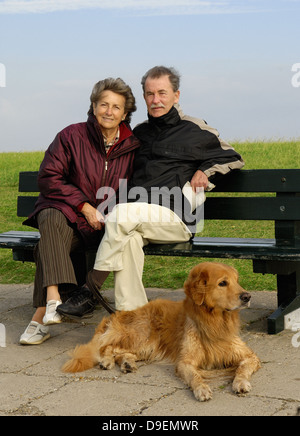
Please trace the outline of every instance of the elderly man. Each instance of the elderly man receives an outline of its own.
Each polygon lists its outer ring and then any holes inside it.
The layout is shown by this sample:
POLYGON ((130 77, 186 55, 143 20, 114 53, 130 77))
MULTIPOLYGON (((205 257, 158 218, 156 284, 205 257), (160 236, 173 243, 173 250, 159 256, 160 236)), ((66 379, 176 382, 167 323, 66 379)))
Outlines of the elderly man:
MULTIPOLYGON (((187 213, 186 200, 181 191, 188 183, 194 192, 211 189, 218 178, 234 169, 241 169, 244 165, 242 158, 230 145, 219 139, 217 130, 208 126, 205 121, 185 116, 178 105, 180 95, 179 86, 180 76, 173 68, 155 67, 146 73, 142 79, 143 92, 148 111, 148 120, 134 128, 134 134, 142 144, 135 157, 134 170, 127 202, 117 205, 106 219, 105 234, 100 244, 93 269, 87 276, 87 285, 93 295, 101 299, 99 291, 109 273, 113 270, 115 277, 115 304, 117 310, 132 310, 147 303, 147 297, 142 281, 144 258, 143 247, 149 243, 171 243, 189 241, 195 230, 195 221, 200 217, 193 211, 193 206, 187 213)), ((72 315, 79 315, 83 312, 80 307, 73 307, 72 315)))

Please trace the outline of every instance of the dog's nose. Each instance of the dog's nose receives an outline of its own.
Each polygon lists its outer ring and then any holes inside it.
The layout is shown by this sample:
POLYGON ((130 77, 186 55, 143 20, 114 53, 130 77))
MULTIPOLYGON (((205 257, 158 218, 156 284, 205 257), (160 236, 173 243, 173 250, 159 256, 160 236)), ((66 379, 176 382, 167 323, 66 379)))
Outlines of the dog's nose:
POLYGON ((247 292, 242 292, 244 293, 240 294, 240 297, 239 297, 243 303, 245 303, 249 302, 251 298, 251 294, 247 292))

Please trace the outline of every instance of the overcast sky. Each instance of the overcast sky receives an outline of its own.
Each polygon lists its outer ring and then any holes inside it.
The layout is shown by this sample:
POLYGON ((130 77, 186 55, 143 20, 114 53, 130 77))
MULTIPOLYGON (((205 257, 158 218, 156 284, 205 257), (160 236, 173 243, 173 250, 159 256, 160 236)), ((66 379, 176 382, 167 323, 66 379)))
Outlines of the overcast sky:
POLYGON ((174 66, 182 75, 180 101, 183 111, 189 115, 202 118, 218 129, 222 138, 229 141, 259 140, 300 138, 300 0, 223 0, 217 1, 177 0, 0 0, 0 151, 24 151, 45 150, 59 131, 69 124, 85 121, 92 87, 97 81, 106 77, 121 77, 132 87, 139 108, 133 117, 132 128, 147 117, 140 82, 142 75, 154 65, 174 66))

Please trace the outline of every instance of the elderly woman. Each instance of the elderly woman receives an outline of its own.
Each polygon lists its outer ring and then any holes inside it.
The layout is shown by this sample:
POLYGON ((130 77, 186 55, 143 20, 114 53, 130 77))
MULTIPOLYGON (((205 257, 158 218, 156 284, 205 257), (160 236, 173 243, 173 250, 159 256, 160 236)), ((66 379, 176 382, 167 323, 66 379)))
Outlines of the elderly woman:
POLYGON ((33 300, 33 304, 36 310, 31 321, 19 340, 21 344, 40 344, 50 337, 48 325, 61 322, 61 317, 56 310, 58 306, 80 286, 84 283, 86 271, 81 271, 80 278, 76 264, 85 265, 85 258, 77 259, 72 254, 75 248, 81 247, 84 255, 84 247, 98 246, 102 235, 103 218, 107 204, 107 197, 99 199, 97 193, 101 187, 110 187, 117 193, 120 179, 127 179, 131 176, 135 151, 139 146, 139 141, 134 137, 129 124, 132 112, 136 110, 135 99, 129 86, 120 79, 109 78, 99 82, 94 86, 90 99, 91 103, 87 121, 66 127, 56 137, 46 152, 38 176, 40 195, 35 206, 34 213, 23 223, 39 229, 41 237, 35 251, 36 271, 33 300))

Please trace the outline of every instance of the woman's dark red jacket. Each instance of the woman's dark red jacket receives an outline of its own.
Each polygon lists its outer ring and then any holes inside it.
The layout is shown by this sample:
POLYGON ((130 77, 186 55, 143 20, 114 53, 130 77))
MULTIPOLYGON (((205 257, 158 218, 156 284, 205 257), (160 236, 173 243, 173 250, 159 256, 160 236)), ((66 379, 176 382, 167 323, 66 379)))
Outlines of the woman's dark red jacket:
POLYGON ((56 208, 64 214, 74 228, 79 231, 87 245, 94 245, 100 233, 91 228, 84 217, 77 209, 80 204, 87 202, 96 207, 100 206, 101 213, 101 202, 106 199, 97 199, 97 193, 99 189, 105 186, 113 188, 116 193, 119 187, 119 179, 129 179, 132 173, 135 150, 140 146, 139 140, 134 137, 129 125, 124 122, 120 124, 120 139, 113 147, 108 154, 106 154, 100 127, 94 115, 90 115, 86 122, 71 125, 62 130, 56 137, 46 152, 38 174, 38 183, 40 194, 33 213, 23 224, 38 228, 36 218, 39 211, 46 208, 56 208))

